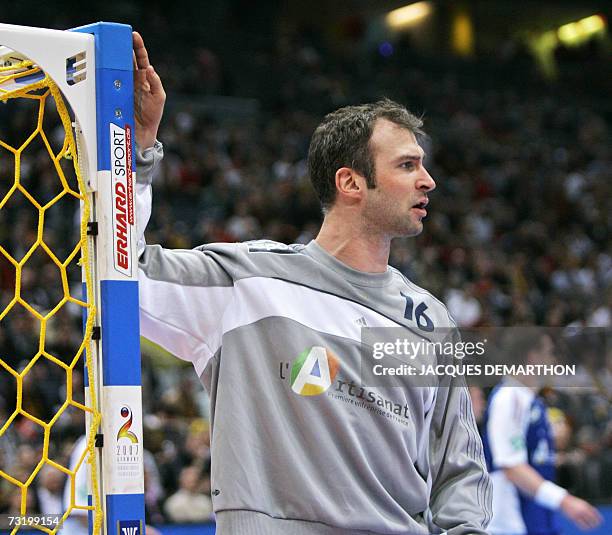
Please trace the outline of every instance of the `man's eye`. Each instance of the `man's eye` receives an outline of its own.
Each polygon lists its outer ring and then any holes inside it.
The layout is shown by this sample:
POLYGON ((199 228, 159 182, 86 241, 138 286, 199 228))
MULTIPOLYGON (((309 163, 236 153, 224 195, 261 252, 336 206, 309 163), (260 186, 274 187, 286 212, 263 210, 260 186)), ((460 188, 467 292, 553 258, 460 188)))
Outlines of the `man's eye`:
POLYGON ((401 164, 400 166, 409 169, 413 169, 415 166, 413 162, 409 161, 401 164))

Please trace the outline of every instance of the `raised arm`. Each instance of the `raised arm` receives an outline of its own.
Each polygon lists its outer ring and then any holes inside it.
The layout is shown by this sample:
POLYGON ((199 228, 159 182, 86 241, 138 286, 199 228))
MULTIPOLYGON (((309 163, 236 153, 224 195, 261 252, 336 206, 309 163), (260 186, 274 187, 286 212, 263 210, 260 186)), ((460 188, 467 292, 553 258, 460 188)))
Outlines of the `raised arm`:
POLYGON ((142 36, 137 32, 133 32, 134 93, 135 129, 137 168, 136 201, 137 219, 138 250, 139 256, 143 253, 145 246, 144 233, 150 217, 152 200, 151 184, 154 168, 163 156, 163 150, 160 143, 156 142, 158 130, 163 113, 166 96, 161 79, 150 63, 147 51, 142 36))
POLYGON ((134 31, 135 100, 137 177, 136 196, 139 268, 140 318, 142 335, 159 344, 180 358, 192 362, 199 375, 220 346, 221 322, 223 315, 233 298, 233 270, 239 250, 237 244, 213 244, 201 247, 196 250, 169 250, 157 245, 146 245, 144 238, 145 229, 151 214, 152 202, 152 179, 155 168, 163 157, 163 146, 156 139, 166 97, 160 78, 151 65, 142 37, 134 31))
POLYGON ((135 136, 138 147, 143 151, 154 145, 163 113, 166 96, 160 77, 150 63, 148 55, 142 36, 137 32, 133 32, 134 68, 134 85, 135 99, 134 103, 135 119, 135 136))

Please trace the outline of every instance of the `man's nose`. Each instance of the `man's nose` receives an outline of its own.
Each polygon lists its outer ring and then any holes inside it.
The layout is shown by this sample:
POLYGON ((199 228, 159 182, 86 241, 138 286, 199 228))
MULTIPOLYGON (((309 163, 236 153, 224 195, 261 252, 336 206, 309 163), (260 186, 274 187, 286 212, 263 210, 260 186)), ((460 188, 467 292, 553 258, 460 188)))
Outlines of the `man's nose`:
POLYGON ((421 175, 418 180, 416 185, 419 190, 427 192, 434 190, 436 186, 436 184, 434 180, 426 169, 423 166, 421 175))

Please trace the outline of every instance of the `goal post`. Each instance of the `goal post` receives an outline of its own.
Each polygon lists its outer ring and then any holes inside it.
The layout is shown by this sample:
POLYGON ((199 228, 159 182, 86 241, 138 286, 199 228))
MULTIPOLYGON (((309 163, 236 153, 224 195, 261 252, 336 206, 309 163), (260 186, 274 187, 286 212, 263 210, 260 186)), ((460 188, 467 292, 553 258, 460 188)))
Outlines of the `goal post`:
MULTIPOLYGON (((131 26, 112 23, 97 23, 65 31, 0 24, 0 56, 23 59, 49 78, 49 86, 60 112, 59 98, 68 104, 71 124, 62 118, 66 136, 78 149, 71 155, 68 140, 54 162, 56 170, 61 171, 60 158, 72 158, 78 178, 82 220, 80 249, 83 275, 83 298, 79 300, 69 294, 64 283, 64 300, 83 305, 84 340, 81 350, 86 349, 85 402, 89 451, 95 453, 91 466, 92 478, 98 489, 90 489, 90 533, 101 527, 101 534, 138 535, 144 533, 144 500, 143 447, 136 230, 133 192, 135 180, 132 41, 131 26), (91 514, 97 509, 103 510, 102 527, 99 514, 91 514)), ((27 71, 24 78, 10 80, 0 88, 0 100, 30 80, 34 71, 27 71)), ((32 360, 44 358, 61 365, 43 350, 47 316, 41 315, 41 349, 32 360)), ((6 253, 6 257, 16 269, 15 302, 20 301, 19 276, 22 264, 6 253)), ((20 182, 18 150, 6 145, 15 155, 15 172, 13 190, 24 189, 20 182)), ((36 471, 46 463, 74 478, 68 469, 46 458, 44 453, 36 471)), ((0 363, 18 382, 24 378, 3 362, 0 354, 0 363)), ((15 413, 37 420, 22 409, 18 398, 15 413)), ((81 409, 68 392, 64 410, 69 404, 81 409)), ((53 421, 42 423, 48 440, 53 421)), ((15 480, 24 496, 28 489, 24 482, 15 480)), ((39 226, 43 220, 46 206, 39 206, 39 226)))
POLYGON ((96 224, 98 232, 97 263, 99 286, 101 353, 100 361, 102 432, 102 480, 107 534, 134 535, 144 532, 143 441, 142 426, 140 347, 139 327, 137 253, 134 201, 135 157, 133 149, 134 139, 132 34, 130 26, 110 23, 98 23, 77 28, 72 31, 94 36, 95 52, 97 159, 96 224), (136 528, 137 531, 121 531, 125 528, 136 528))

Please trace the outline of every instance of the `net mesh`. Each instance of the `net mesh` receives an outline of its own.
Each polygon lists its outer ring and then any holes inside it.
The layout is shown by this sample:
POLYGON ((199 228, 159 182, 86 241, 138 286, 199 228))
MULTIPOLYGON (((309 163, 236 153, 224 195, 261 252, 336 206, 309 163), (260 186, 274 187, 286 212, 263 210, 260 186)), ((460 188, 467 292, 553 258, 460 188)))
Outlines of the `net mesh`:
MULTIPOLYGON (((1 127, 11 122, 0 117, 0 222, 8 231, 0 234, 0 388, 14 393, 14 405, 5 407, 4 416, 0 410, 0 440, 24 425, 42 432, 42 451, 24 471, 0 462, 0 484, 9 491, 21 515, 41 513, 32 509, 33 483, 46 465, 67 475, 70 486, 70 501, 64 505, 63 521, 76 509, 93 510, 94 534, 101 532, 102 516, 94 451, 94 437, 100 423, 91 358, 91 336, 95 315, 92 274, 87 228, 91 208, 79 164, 77 147, 70 114, 57 86, 39 67, 28 60, 0 67, 0 113, 7 112, 1 108, 14 104, 30 109, 29 119, 36 125, 19 124, 22 139, 8 128, 1 127), (74 412, 90 415, 87 447, 71 470, 54 444, 54 426, 74 412), (48 373, 62 376, 64 398, 52 411, 28 397, 33 383, 46 381, 48 373), (5 341, 19 330, 33 332, 38 339, 25 359, 4 351, 12 345, 2 345, 3 330, 5 341), (89 463, 93 493, 92 506, 76 503, 75 490, 76 473, 85 462, 89 463), (62 322, 69 319, 68 308, 73 318, 80 311, 85 320, 83 333, 71 350, 63 337, 62 322), (70 243, 67 235, 58 235, 58 228, 73 227, 73 214, 81 205, 79 230, 75 245, 70 243), (81 370, 86 359, 89 384, 89 400, 81 402, 82 392, 77 370, 81 370), (52 303, 36 295, 37 286, 53 284, 55 288, 47 292, 58 300, 52 303), (81 270, 86 284, 86 302, 72 295, 81 291, 81 270), (52 330, 55 338, 54 345, 48 342, 52 330), (33 176, 41 179, 37 184, 33 176)), ((35 530, 56 534, 58 526, 34 525, 35 530)), ((13 526, 11 533, 16 533, 26 526, 13 526)), ((29 117, 27 111, 19 117, 29 117)))

